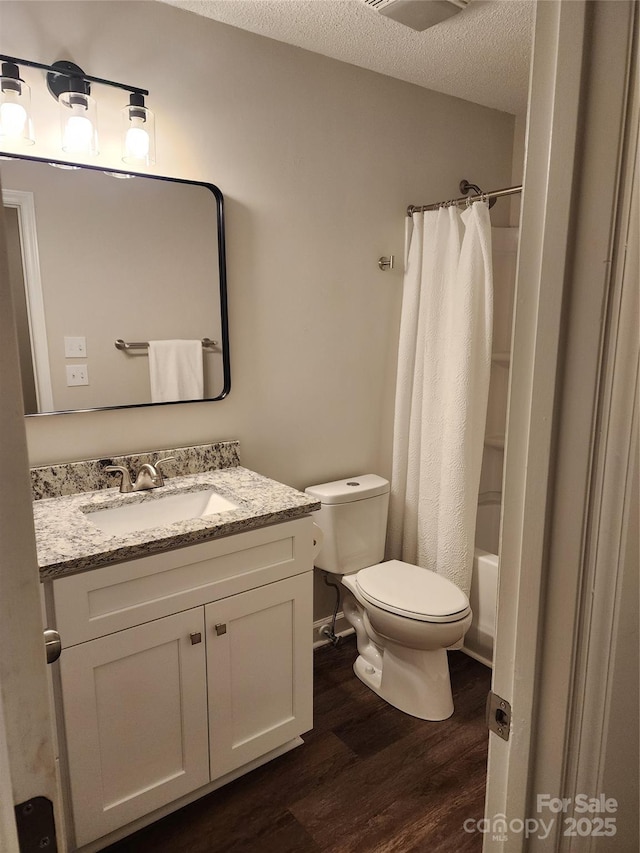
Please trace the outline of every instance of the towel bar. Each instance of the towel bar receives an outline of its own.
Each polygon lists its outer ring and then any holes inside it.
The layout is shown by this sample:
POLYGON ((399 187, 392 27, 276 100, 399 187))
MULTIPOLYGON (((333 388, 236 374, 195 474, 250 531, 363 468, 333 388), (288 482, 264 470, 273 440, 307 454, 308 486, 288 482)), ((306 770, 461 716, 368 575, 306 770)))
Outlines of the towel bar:
MULTIPOLYGON (((148 341, 132 342, 126 342, 120 338, 115 341, 115 347, 120 350, 141 349, 146 349, 150 346, 148 341)), ((218 342, 205 337, 201 341, 203 348, 211 348, 217 346, 218 342)))

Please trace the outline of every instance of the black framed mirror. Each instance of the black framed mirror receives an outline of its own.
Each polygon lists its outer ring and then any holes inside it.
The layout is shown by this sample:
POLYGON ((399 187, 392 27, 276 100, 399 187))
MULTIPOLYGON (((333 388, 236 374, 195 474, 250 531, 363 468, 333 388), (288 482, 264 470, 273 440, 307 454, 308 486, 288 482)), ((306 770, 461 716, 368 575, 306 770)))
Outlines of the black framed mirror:
POLYGON ((230 392, 230 378, 223 196, 214 184, 1 153, 0 168, 11 277, 18 333, 26 415, 35 415, 221 400, 230 392), (181 392, 169 402, 152 402, 149 341, 201 341, 203 396, 181 392))

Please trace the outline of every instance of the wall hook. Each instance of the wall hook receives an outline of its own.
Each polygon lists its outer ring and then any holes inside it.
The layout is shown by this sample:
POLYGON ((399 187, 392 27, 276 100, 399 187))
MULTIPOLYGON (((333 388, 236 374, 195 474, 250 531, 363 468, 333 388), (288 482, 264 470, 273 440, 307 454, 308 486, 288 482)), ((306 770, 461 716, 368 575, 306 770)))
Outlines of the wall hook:
POLYGON ((385 271, 394 268, 394 254, 387 257, 383 256, 378 259, 378 265, 381 270, 385 271))

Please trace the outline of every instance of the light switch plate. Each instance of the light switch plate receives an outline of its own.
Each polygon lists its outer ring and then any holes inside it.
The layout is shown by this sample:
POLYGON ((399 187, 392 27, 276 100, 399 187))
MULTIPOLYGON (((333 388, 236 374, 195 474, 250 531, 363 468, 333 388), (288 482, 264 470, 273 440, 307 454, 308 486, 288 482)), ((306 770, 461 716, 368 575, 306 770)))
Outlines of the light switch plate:
POLYGON ((85 358, 87 353, 86 348, 86 338, 82 336, 71 337, 66 335, 64 338, 65 358, 85 358))
POLYGON ((87 385, 89 384, 88 375, 88 369, 86 364, 66 365, 67 382, 67 386, 74 386, 87 385))

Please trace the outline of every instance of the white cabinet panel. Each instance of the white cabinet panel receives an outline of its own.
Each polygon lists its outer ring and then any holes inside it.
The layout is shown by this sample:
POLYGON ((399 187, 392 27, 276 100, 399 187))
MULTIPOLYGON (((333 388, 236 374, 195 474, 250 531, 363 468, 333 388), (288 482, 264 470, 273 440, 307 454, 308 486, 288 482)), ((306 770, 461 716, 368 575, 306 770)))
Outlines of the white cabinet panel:
POLYGON ((219 599, 307 571, 312 564, 312 541, 310 516, 226 537, 192 546, 58 579, 53 584, 57 630, 61 633, 64 648, 219 599))
POLYGON ((196 608, 65 650, 61 658, 61 672, 70 781, 77 845, 85 844, 207 783, 209 776, 205 651, 203 609, 196 608))
POLYGON ((311 518, 307 517, 53 581, 55 618, 65 646, 60 661, 60 692, 69 785, 76 847, 104 845, 115 839, 113 833, 189 796, 199 796, 232 771, 236 771, 293 741, 312 727, 312 554, 311 518))
POLYGON ((223 775, 312 728, 312 636, 311 632, 312 572, 301 575, 206 605, 207 657, 212 779, 223 775))

